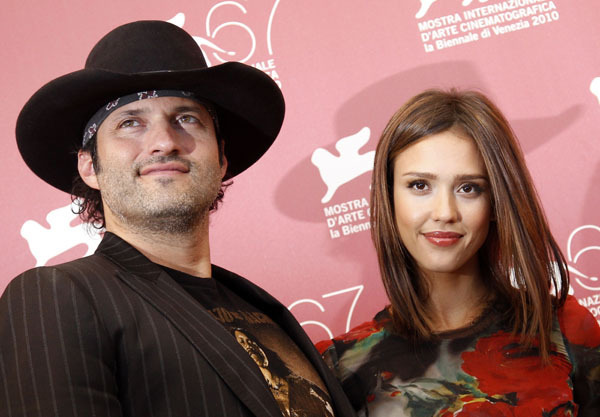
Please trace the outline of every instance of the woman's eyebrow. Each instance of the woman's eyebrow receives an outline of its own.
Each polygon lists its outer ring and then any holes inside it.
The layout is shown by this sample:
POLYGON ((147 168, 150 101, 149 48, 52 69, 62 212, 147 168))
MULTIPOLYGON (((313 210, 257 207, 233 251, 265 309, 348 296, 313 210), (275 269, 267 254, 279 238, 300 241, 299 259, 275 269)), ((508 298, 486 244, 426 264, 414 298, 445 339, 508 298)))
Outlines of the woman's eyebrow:
MULTIPOLYGON (((489 181, 487 175, 479 174, 463 174, 455 176, 455 179, 461 181, 465 181, 480 180, 489 181)), ((415 177, 433 180, 439 178, 436 174, 425 172, 418 172, 413 171, 407 172, 402 174, 402 176, 415 177)))
POLYGON ((418 172, 410 171, 412 172, 407 172, 402 174, 402 176, 408 176, 424 178, 429 179, 436 179, 437 177, 438 176, 432 173, 422 172, 418 172))
POLYGON ((457 180, 465 181, 476 180, 481 180, 488 181, 488 179, 487 175, 477 174, 464 174, 456 177, 457 180))

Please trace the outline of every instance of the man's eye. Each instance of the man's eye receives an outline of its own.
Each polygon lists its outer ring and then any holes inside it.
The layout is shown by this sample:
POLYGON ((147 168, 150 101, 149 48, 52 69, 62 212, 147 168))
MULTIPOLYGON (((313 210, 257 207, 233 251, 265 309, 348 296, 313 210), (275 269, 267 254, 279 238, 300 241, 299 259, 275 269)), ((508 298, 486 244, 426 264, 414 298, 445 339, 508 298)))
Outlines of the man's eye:
POLYGON ((180 123, 197 123, 198 121, 199 120, 195 117, 191 115, 182 115, 177 118, 177 122, 180 123))
POLYGON ((134 127, 139 126, 139 122, 135 120, 129 119, 121 122, 118 127, 121 128, 134 127))

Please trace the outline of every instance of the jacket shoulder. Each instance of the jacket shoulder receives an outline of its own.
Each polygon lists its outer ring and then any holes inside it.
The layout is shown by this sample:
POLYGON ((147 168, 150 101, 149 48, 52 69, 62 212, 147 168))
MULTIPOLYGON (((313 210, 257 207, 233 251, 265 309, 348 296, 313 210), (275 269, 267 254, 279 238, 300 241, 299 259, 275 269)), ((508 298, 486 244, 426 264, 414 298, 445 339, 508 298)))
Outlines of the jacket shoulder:
POLYGON ((30 303, 45 294, 51 294, 55 297, 60 298, 64 295, 75 291, 90 298, 94 287, 101 285, 101 281, 111 279, 120 268, 102 255, 94 254, 89 256, 57 265, 36 267, 25 271, 11 280, 2 294, 2 299, 12 298, 16 302, 16 297, 30 303))
POLYGON ((117 266, 103 255, 97 253, 89 256, 56 265, 36 267, 25 271, 13 279, 16 280, 25 279, 34 276, 44 279, 63 279, 67 277, 76 277, 82 275, 88 275, 93 272, 96 276, 99 272, 107 273, 118 270, 117 266))

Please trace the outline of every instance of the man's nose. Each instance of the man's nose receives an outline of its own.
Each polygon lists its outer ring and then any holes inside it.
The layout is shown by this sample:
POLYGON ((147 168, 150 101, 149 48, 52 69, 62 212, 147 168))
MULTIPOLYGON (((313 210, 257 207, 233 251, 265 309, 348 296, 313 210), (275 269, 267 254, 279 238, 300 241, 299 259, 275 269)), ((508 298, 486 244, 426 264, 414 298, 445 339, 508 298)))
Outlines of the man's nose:
POLYGON ((163 120, 152 123, 147 130, 145 140, 149 155, 167 155, 175 153, 180 153, 183 149, 185 139, 174 125, 167 120, 163 120))

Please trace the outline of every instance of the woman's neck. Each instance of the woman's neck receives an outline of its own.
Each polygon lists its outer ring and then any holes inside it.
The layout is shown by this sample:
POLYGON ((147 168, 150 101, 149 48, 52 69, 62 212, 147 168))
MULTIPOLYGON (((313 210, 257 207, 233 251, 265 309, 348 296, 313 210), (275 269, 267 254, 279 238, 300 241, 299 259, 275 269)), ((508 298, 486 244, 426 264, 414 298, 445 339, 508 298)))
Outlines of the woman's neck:
POLYGON ((426 278, 428 283, 429 295, 427 302, 427 306, 431 321, 432 329, 435 333, 463 328, 470 325, 478 318, 486 307, 490 299, 489 292, 478 270, 468 272, 428 274, 426 278))

